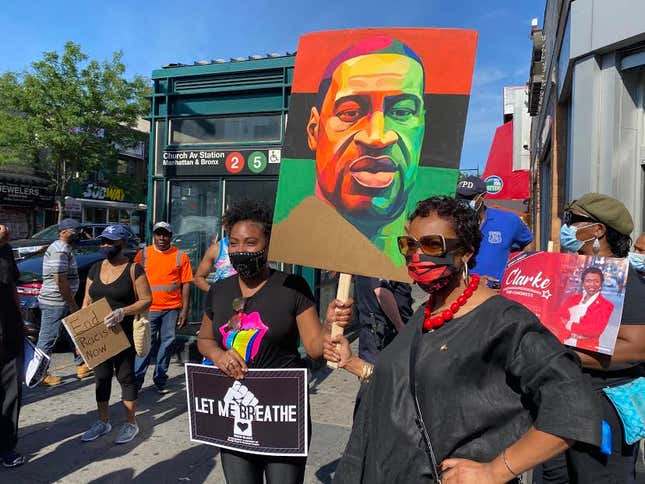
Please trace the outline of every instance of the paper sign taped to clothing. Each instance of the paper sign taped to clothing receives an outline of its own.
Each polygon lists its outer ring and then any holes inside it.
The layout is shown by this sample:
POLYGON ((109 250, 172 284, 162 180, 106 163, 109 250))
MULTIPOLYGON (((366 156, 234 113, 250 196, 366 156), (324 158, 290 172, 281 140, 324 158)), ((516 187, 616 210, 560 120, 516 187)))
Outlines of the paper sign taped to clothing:
POLYGON ((532 311, 549 330, 565 345, 609 355, 613 354, 622 315, 628 271, 628 259, 543 252, 525 252, 510 258, 502 280, 501 294, 522 304, 532 311))
POLYGON ((91 369, 128 348, 130 344, 119 323, 109 329, 103 322, 105 317, 112 311, 106 299, 103 298, 64 318, 63 322, 74 342, 79 352, 87 365, 91 369))
POLYGON ((189 413, 190 440, 247 453, 276 456, 306 456, 308 451, 308 427, 307 376, 306 369, 250 369, 243 380, 236 381, 215 367, 195 364, 186 364, 186 384, 189 413))
POLYGON ((403 235, 406 218, 419 201, 433 195, 453 195, 456 186, 475 57, 477 33, 469 30, 384 28, 318 32, 304 35, 299 40, 290 99, 289 117, 282 156, 269 255, 270 260, 359 275, 409 282, 405 261, 397 247, 397 237, 403 235))
POLYGON ((26 336, 24 339, 24 364, 23 368, 24 378, 24 383, 28 388, 32 388, 38 385, 44 378, 47 374, 50 363, 50 357, 40 349, 35 346, 26 336))

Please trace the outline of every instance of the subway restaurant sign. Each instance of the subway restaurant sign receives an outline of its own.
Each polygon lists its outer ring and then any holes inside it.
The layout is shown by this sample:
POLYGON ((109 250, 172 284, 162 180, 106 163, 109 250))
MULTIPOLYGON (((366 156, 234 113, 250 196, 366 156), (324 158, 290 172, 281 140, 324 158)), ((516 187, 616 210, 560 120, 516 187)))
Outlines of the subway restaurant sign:
POLYGON ((162 155, 162 164, 165 175, 192 175, 196 174, 217 175, 278 175, 281 158, 281 149, 271 149, 255 150, 249 149, 247 150, 163 150, 162 155))

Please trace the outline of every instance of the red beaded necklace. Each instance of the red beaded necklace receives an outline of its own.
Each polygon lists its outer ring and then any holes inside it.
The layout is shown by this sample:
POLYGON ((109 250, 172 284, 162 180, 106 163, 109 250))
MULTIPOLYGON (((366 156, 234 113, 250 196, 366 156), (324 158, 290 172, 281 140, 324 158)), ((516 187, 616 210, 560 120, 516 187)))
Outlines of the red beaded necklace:
POLYGON ((480 280, 480 276, 476 274, 473 274, 464 292, 458 297, 456 301, 451 304, 450 308, 446 309, 437 316, 431 316, 433 301, 432 295, 425 304, 424 315, 423 328, 427 331, 433 330, 441 326, 453 318, 455 313, 462 307, 478 288, 480 280))

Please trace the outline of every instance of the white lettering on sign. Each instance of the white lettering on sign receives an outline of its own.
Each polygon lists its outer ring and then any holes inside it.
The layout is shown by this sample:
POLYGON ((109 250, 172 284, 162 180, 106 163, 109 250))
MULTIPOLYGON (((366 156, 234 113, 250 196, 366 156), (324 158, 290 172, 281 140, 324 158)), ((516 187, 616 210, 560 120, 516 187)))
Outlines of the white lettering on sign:
POLYGON ((39 189, 36 187, 32 187, 16 185, 6 185, 2 184, 0 187, 0 192, 5 194, 25 196, 39 196, 39 189))
POLYGON ((551 279, 544 277, 542 270, 535 275, 530 276, 522 274, 521 269, 517 268, 510 271, 506 277, 505 284, 511 286, 515 286, 528 287, 543 290, 549 288, 551 285, 551 279))
MULTIPOLYGON (((221 417, 232 418, 236 418, 248 421, 275 422, 296 422, 297 409, 296 405, 246 405, 229 401, 217 401, 217 415, 221 417)), ((196 412, 210 414, 214 414, 214 400, 210 399, 195 397, 195 404, 196 412)))

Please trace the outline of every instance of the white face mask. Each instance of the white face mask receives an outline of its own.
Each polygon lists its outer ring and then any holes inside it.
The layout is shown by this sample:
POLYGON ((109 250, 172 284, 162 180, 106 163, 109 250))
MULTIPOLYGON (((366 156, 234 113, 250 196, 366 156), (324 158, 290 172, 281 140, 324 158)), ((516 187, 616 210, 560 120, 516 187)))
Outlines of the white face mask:
POLYGON ((636 253, 631 251, 628 255, 629 262, 636 271, 640 273, 645 273, 645 254, 636 253))

